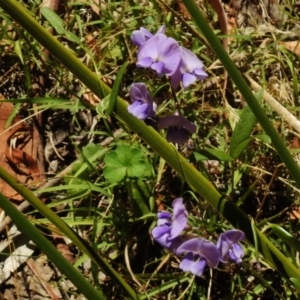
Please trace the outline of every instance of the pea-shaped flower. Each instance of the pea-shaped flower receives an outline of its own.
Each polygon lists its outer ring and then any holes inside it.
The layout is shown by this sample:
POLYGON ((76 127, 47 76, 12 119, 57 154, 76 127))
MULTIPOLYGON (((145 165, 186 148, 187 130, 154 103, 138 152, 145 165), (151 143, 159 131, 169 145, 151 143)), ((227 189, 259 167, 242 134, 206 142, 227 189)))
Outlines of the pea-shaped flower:
POLYGON ((172 38, 167 37, 164 33, 158 33, 153 36, 143 43, 140 47, 137 56, 137 67, 150 68, 156 71, 159 76, 164 75, 172 76, 177 70, 179 66, 181 56, 180 55, 180 48, 177 42, 172 38))
POLYGON ((183 203, 183 198, 177 198, 172 202, 173 210, 173 216, 171 213, 163 211, 164 212, 158 212, 157 216, 158 216, 157 227, 153 228, 152 233, 153 239, 160 243, 164 247, 170 250, 171 252, 176 253, 176 249, 182 244, 182 242, 186 241, 186 238, 181 236, 180 235, 186 227, 188 214, 183 203))
POLYGON ((178 68, 175 73, 171 76, 171 81, 172 87, 176 89, 178 86, 180 81, 182 81, 183 87, 186 88, 190 85, 194 83, 197 79, 204 80, 208 75, 204 70, 204 65, 202 61, 192 52, 184 47, 180 47, 180 63, 178 68))
POLYGON ((245 234, 241 230, 233 229, 225 232, 221 234, 217 242, 217 246, 220 252, 220 261, 225 262, 227 262, 229 258, 235 262, 238 263, 242 262, 242 258, 244 255, 244 251, 242 247, 239 243, 239 242, 245 238, 245 234))
POLYGON ((133 83, 130 88, 130 96, 131 100, 133 103, 132 104, 128 106, 128 112, 130 113, 136 117, 141 120, 145 120, 147 118, 154 117, 155 115, 156 105, 153 101, 145 84, 143 83, 133 83))
POLYGON ((193 238, 181 244, 178 248, 176 253, 179 255, 185 253, 187 253, 180 263, 179 268, 186 272, 190 272, 197 276, 202 276, 207 264, 211 268, 215 268, 219 262, 220 254, 219 250, 216 245, 212 242, 202 238, 193 238))
MULTIPOLYGON (((142 27, 138 30, 133 31, 132 35, 131 36, 131 40, 135 45, 139 47, 143 44, 153 36, 153 34, 143 27, 142 27)), ((162 25, 156 34, 165 32, 166 26, 164 25, 162 25)))
POLYGON ((173 143, 182 144, 186 143, 188 139, 190 134, 196 132, 196 125, 191 122, 187 119, 180 115, 170 115, 168 116, 162 117, 158 122, 158 129, 168 128, 166 138, 168 141, 173 143))

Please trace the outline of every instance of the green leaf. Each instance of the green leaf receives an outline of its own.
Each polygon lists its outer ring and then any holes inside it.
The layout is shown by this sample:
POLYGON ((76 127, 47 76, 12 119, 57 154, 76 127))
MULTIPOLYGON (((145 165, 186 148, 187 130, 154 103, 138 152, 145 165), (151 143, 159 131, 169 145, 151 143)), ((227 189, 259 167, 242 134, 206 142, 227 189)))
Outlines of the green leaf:
MULTIPOLYGON (((6 214, 10 216, 13 222, 17 225, 18 229, 34 242, 47 256, 52 263, 57 267, 59 271, 63 274, 84 294, 87 299, 100 299, 104 300, 107 299, 105 295, 101 291, 96 289, 70 262, 63 257, 63 256, 49 240, 19 211, 17 209, 1 192, 0 195, 1 207, 5 212, 6 214)), ((65 227, 67 225, 64 223, 65 227)))
POLYGON ((148 185, 145 181, 141 180, 130 180, 130 182, 128 185, 128 190, 130 187, 130 196, 132 201, 135 214, 136 217, 139 218, 145 215, 149 215, 149 209, 146 204, 149 200, 150 196, 150 191, 148 185))
POLYGON ((68 31, 64 31, 64 34, 66 38, 72 42, 79 44, 79 45, 82 44, 81 40, 73 33, 68 31))
POLYGON ((112 112, 114 109, 117 99, 123 76, 125 72, 126 68, 129 63, 130 62, 125 62, 121 67, 117 75, 115 82, 114 82, 110 96, 109 104, 106 111, 106 115, 109 116, 112 112))
POLYGON ((296 238, 294 237, 288 232, 280 226, 276 224, 269 224, 273 232, 284 242, 297 251, 300 252, 300 241, 296 238))
POLYGON ((88 174, 91 169, 93 170, 97 160, 103 157, 105 153, 109 150, 109 148, 105 148, 100 145, 97 145, 93 143, 91 143, 84 147, 83 146, 81 158, 83 162, 84 163, 78 162, 72 166, 72 171, 75 177, 87 178, 88 174))
POLYGON ((50 24, 56 31, 59 34, 64 34, 65 31, 63 26, 64 24, 63 20, 51 9, 45 6, 42 6, 40 10, 43 16, 50 24))
POLYGON ((126 145, 121 145, 116 148, 116 150, 112 151, 105 156, 104 161, 106 166, 105 167, 103 173, 106 179, 112 183, 120 182, 126 177, 137 177, 139 178, 149 176, 149 172, 147 169, 151 168, 151 165, 148 163, 144 154, 140 149, 126 145))
POLYGON ((290 278, 290 281, 294 283, 295 287, 297 287, 300 291, 300 280, 297 278, 290 278))
POLYGON ((250 136, 253 128, 256 122, 256 118, 252 111, 251 111, 250 107, 246 106, 243 110, 241 114, 240 119, 235 128, 232 135, 229 151, 230 155, 235 159, 239 157, 239 156, 242 152, 247 146, 251 139, 249 139, 250 136))
POLYGON ((17 55, 20 59, 23 65, 24 65, 24 61, 22 53, 20 44, 20 40, 18 40, 15 42, 14 49, 17 55))
POLYGON ((268 144, 271 144, 271 140, 269 136, 266 134, 262 133, 262 134, 252 136, 254 137, 252 138, 256 138, 263 141, 268 144))
POLYGON ((112 94, 108 94, 107 96, 102 99, 103 100, 99 102, 96 107, 96 111, 100 117, 105 118, 107 118, 107 113, 106 113, 108 109, 110 100, 110 95, 112 94))
POLYGON ((125 62, 120 69, 118 73, 110 94, 103 98, 101 102, 97 105, 96 110, 99 115, 104 118, 107 118, 113 111, 114 110, 122 80, 124 74, 127 66, 129 62, 125 62))
POLYGON ((211 159, 215 160, 226 161, 231 161, 233 160, 232 157, 223 151, 216 149, 212 149, 209 148, 201 150, 199 152, 195 152, 194 154, 196 161, 209 160, 211 159))

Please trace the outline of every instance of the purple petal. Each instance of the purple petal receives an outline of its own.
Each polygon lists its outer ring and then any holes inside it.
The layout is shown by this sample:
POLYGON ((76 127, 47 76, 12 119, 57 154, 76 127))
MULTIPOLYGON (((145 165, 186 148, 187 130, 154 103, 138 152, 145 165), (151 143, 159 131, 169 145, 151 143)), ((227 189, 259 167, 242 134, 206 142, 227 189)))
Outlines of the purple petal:
POLYGON ((190 85, 193 84, 196 80, 197 79, 196 76, 193 75, 189 73, 185 73, 184 75, 183 73, 182 79, 183 87, 186 88, 190 85))
POLYGON ((152 59, 152 63, 157 63, 159 62, 164 64, 156 65, 152 68, 157 71, 160 76, 163 73, 170 76, 176 72, 179 67, 180 59, 180 49, 178 44, 173 38, 168 38, 165 34, 161 33, 157 33, 143 44, 139 49, 137 56, 138 60, 137 66, 146 68, 150 67, 150 58, 152 59))
POLYGON ((166 233, 160 237, 155 239, 161 246, 167 249, 171 252, 177 255, 178 255, 177 252, 178 247, 184 243, 188 237, 182 236, 178 236, 177 238, 170 240, 169 237, 169 233, 166 233))
POLYGON ((161 211, 157 213, 158 220, 159 219, 172 219, 172 216, 169 212, 161 211))
POLYGON ((202 260, 195 261, 192 266, 191 269, 191 273, 195 275, 201 277, 205 269, 206 265, 207 264, 205 259, 200 259, 202 260))
POLYGON ((140 46, 146 41, 145 37, 139 30, 135 30, 135 32, 134 30, 131 36, 131 40, 133 43, 134 44, 139 47, 140 46))
POLYGON ((174 144, 184 144, 188 141, 189 137, 189 134, 187 130, 183 128, 174 127, 170 127, 167 132, 166 138, 168 142, 170 142, 174 144))
POLYGON ((177 253, 180 254, 187 252, 191 252, 201 257, 205 258, 209 267, 213 268, 217 266, 219 262, 219 258, 220 254, 218 249, 215 244, 207 240, 198 238, 193 238, 185 242, 177 249, 177 253))
POLYGON ((168 38, 160 45, 159 52, 160 56, 159 60, 160 60, 165 63, 164 69, 164 73, 169 76, 171 76, 176 72, 179 67, 180 59, 180 48, 177 42, 172 38, 168 38))
POLYGON ((195 82, 197 78, 203 80, 209 75, 203 70, 204 66, 202 62, 194 53, 187 49, 183 47, 180 47, 180 55, 181 57, 179 66, 175 73, 172 74, 171 79, 171 83, 173 88, 177 88, 179 84, 180 80, 182 80, 184 88, 188 88, 187 87, 195 82))
POLYGON ((150 95, 145 84, 143 83, 133 83, 130 87, 130 97, 133 102, 133 104, 128 107, 128 112, 135 116, 139 119, 144 120, 147 118, 156 116, 155 115, 156 105, 150 95))
POLYGON ((188 214, 183 203, 183 199, 182 198, 178 198, 174 200, 172 204, 173 206, 173 219, 171 231, 170 235, 170 239, 173 239, 180 235, 186 226, 187 222, 187 218, 188 214))
POLYGON ((166 225, 171 228, 172 224, 172 219, 158 219, 157 222, 157 226, 164 225, 166 225))
POLYGON ((242 258, 244 255, 244 251, 241 245, 236 243, 232 247, 229 251, 229 255, 230 259, 237 263, 238 263, 242 262, 242 258))
MULTIPOLYGON (((132 36, 131 34, 131 39, 134 44, 139 47, 143 44, 153 36, 153 34, 143 27, 142 27, 138 30, 133 31, 132 36)), ((162 25, 159 29, 156 34, 163 33, 165 32, 166 26, 164 25, 162 25)))
POLYGON ((194 263, 194 256, 191 252, 187 253, 181 261, 179 265, 179 267, 182 271, 187 272, 191 272, 192 266, 194 263))
POLYGON ((141 120, 144 120, 149 117, 149 104, 143 103, 139 101, 135 101, 130 105, 128 107, 128 112, 136 117, 141 120))
POLYGON ((243 232, 239 230, 233 229, 234 230, 229 230, 221 234, 217 242, 217 248, 219 249, 220 253, 220 261, 225 262, 229 261, 228 260, 228 257, 229 251, 232 247, 235 244, 242 240, 245 236, 243 232))
POLYGON ((179 68, 178 68, 174 74, 171 75, 173 76, 170 76, 172 88, 175 90, 176 90, 182 78, 182 74, 179 68))
POLYGON ((148 30, 143 27, 141 27, 140 30, 137 30, 133 31, 132 36, 131 34, 131 39, 134 44, 139 47, 146 41, 153 36, 148 30))
POLYGON ((183 47, 180 47, 181 57, 181 61, 180 68, 182 73, 189 73, 194 71, 194 69, 202 69, 204 68, 204 64, 203 63, 194 53, 187 49, 183 47))
POLYGON ((132 102, 137 101, 142 101, 146 103, 149 103, 151 100, 151 98, 147 88, 145 84, 143 83, 133 83, 130 87, 130 97, 132 101, 132 102))
POLYGON ((185 272, 190 272, 195 275, 198 276, 202 276, 206 266, 206 261, 203 259, 195 261, 194 262, 194 257, 192 253, 187 253, 187 254, 182 260, 180 263, 179 268, 185 272))
POLYGON ((233 230, 229 230, 223 233, 222 234, 223 238, 227 240, 232 243, 237 243, 244 239, 245 237, 245 235, 243 231, 235 229, 231 229, 233 230))
POLYGON ((157 241, 159 239, 164 235, 165 235, 167 232, 169 236, 169 234, 171 229, 170 227, 165 225, 160 225, 162 226, 157 226, 153 228, 152 233, 153 239, 157 241))
POLYGON ((158 63, 153 63, 151 66, 152 69, 156 71, 159 76, 161 76, 163 74, 164 70, 164 66, 166 65, 162 62, 156 62, 158 63))
MULTIPOLYGON (((146 58, 152 58, 152 62, 157 62, 159 58, 160 53, 159 50, 159 46, 161 45, 168 39, 166 35, 162 34, 156 34, 148 40, 140 47, 138 52, 137 55, 138 63, 146 58)), ((145 67, 150 67, 148 66, 142 66, 145 67)))
POLYGON ((194 74, 198 79, 203 80, 208 77, 208 75, 203 69, 195 68, 193 74, 194 72, 194 74))
POLYGON ((136 62, 137 67, 149 68, 152 64, 153 63, 153 59, 150 57, 145 57, 145 58, 138 60, 137 64, 136 62))
POLYGON ((189 131, 190 133, 194 133, 196 132, 196 128, 195 124, 194 124, 182 116, 180 115, 170 115, 162 118, 158 121, 158 128, 161 129, 168 127, 182 127, 189 131))

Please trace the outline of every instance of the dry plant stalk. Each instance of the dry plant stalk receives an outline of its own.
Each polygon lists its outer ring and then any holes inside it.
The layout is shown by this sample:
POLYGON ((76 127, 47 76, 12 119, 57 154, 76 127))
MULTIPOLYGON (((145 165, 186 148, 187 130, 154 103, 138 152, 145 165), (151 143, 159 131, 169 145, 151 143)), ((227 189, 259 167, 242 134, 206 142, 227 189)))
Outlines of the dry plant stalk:
MULTIPOLYGON (((298 119, 291 113, 266 91, 263 91, 263 98, 274 111, 281 115, 284 120, 299 133, 300 133, 300 123, 298 119)), ((244 75, 250 84, 251 87, 256 93, 264 89, 256 82, 250 77, 248 75, 244 75)))

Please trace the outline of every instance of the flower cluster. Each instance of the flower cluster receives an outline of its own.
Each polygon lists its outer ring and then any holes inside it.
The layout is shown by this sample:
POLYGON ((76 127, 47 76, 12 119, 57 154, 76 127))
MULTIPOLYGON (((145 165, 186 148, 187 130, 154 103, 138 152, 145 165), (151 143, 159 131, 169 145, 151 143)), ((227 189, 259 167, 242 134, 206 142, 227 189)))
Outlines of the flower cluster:
POLYGON ((242 231, 235 229, 229 230, 221 234, 216 244, 210 241, 193 234, 186 232, 188 218, 188 214, 183 203, 183 198, 178 198, 173 201, 173 215, 168 212, 158 212, 157 216, 158 218, 157 225, 152 231, 153 239, 161 245, 176 255, 180 255, 185 254, 179 266, 179 268, 186 272, 190 272, 195 275, 200 276, 202 275, 207 264, 210 268, 215 268, 221 262, 226 262, 230 259, 237 263, 241 262, 244 255, 243 247, 239 243, 245 236, 242 231))
MULTIPOLYGON (((198 79, 204 80, 208 75, 204 70, 204 66, 201 60, 191 51, 179 45, 176 40, 165 35, 165 28, 164 24, 154 35, 146 29, 142 27, 132 33, 131 40, 139 48, 137 54, 137 67, 142 68, 149 68, 155 71, 159 77, 163 75, 169 76, 172 90, 176 90, 182 81, 182 87, 187 88, 198 79)), ((155 117, 156 106, 144 83, 133 83, 130 88, 130 97, 133 103, 128 108, 129 113, 141 120, 155 117)), ((158 122, 158 129, 168 128, 166 139, 169 141, 175 143, 181 144, 185 143, 188 139, 189 134, 196 132, 196 126, 177 112, 172 115, 161 118, 158 122)))

